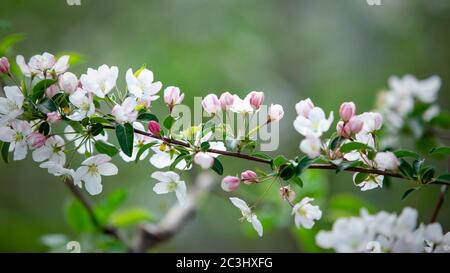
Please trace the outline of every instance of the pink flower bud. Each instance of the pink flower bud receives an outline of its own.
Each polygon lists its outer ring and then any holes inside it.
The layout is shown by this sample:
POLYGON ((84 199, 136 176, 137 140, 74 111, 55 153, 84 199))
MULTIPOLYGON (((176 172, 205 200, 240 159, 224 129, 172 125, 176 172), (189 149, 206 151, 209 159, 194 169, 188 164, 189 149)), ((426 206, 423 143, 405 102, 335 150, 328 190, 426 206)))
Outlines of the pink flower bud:
POLYGON ((238 177, 232 176, 228 176, 224 177, 221 183, 221 186, 224 191, 230 192, 235 190, 239 187, 240 183, 240 179, 238 177))
POLYGON ((168 86, 164 91, 164 102, 169 106, 170 110, 172 110, 174 106, 179 104, 183 101, 184 97, 184 94, 181 94, 181 92, 179 88, 174 86, 168 86))
POLYGON ((228 92, 222 93, 219 100, 221 105, 222 110, 228 110, 233 105, 234 101, 234 96, 228 92))
POLYGON ((46 121, 51 124, 54 125, 52 124, 56 124, 61 121, 61 116, 55 111, 53 112, 47 113, 47 117, 46 121))
POLYGON ((374 128, 375 130, 379 130, 381 128, 383 120, 382 115, 379 113, 375 112, 374 115, 374 128))
POLYGON ((0 60, 0 73, 9 74, 10 72, 10 67, 9 60, 5 57, 1 57, 0 60))
POLYGON ((336 126, 336 130, 338 135, 345 138, 350 138, 352 133, 349 126, 342 120, 338 122, 336 126))
POLYGON ((30 148, 32 149, 36 149, 41 147, 45 144, 46 140, 46 138, 44 135, 37 132, 33 132, 27 136, 27 142, 30 148))
POLYGON ((257 182, 258 182, 258 178, 256 173, 255 172, 250 170, 247 170, 241 173, 241 178, 244 182, 246 184, 251 184, 257 182))
POLYGON ((151 120, 150 122, 149 120, 148 127, 149 131, 154 135, 159 136, 160 134, 160 129, 161 131, 160 124, 158 122, 151 120))
POLYGON ((312 101, 308 98, 307 99, 299 101, 295 106, 297 113, 297 114, 306 118, 309 118, 309 113, 314 107, 314 105, 312 101))
POLYGON ((60 92, 60 91, 59 87, 55 84, 54 84, 50 86, 49 86, 46 91, 46 96, 50 98, 51 98, 56 95, 56 94, 60 92))
POLYGON ((202 104, 203 108, 207 113, 214 114, 218 112, 222 109, 221 104, 218 98, 215 94, 209 94, 203 99, 202 104))
POLYGON ((70 72, 66 72, 59 77, 59 85, 60 89, 64 91, 67 94, 71 94, 75 92, 78 87, 79 83, 78 79, 77 79, 76 75, 70 72))
POLYGON ((274 121, 278 121, 282 119, 284 115, 284 111, 282 106, 278 104, 273 104, 269 107, 268 112, 268 122, 274 121))
POLYGON ((262 92, 255 91, 251 91, 248 95, 250 106, 255 110, 259 110, 264 101, 264 93, 262 92))
POLYGON ((340 108, 339 113, 341 120, 345 121, 346 122, 348 121, 355 115, 356 111, 356 107, 354 103, 352 102, 345 102, 341 104, 340 108))
POLYGON ((356 134, 360 132, 362 130, 364 123, 362 119, 357 116, 353 116, 349 121, 347 125, 352 134, 356 134))
POLYGON ((286 187, 282 187, 279 189, 279 193, 281 198, 286 201, 292 202, 294 201, 296 197, 296 193, 295 192, 291 190, 289 186, 284 186, 286 187))

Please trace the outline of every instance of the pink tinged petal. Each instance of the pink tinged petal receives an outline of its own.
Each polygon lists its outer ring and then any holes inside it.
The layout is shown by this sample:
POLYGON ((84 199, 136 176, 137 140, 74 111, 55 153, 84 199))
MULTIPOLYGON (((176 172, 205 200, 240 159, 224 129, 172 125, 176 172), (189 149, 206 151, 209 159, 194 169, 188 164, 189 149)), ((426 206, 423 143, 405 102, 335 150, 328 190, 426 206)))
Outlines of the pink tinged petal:
POLYGON ((97 195, 101 193, 102 191, 101 177, 100 175, 96 173, 93 174, 89 172, 81 178, 84 181, 87 192, 92 195, 97 195))
POLYGON ((98 170, 100 174, 104 176, 108 176, 117 175, 118 171, 118 169, 114 164, 107 162, 109 163, 105 163, 98 165, 98 170))
POLYGON ((16 62, 22 72, 25 76, 29 77, 31 76, 31 72, 29 67, 28 66, 25 62, 25 60, 23 56, 22 55, 18 55, 16 58, 16 62))
POLYGON ((0 127, 0 140, 4 142, 12 142, 14 141, 15 133, 16 135, 15 131, 8 127, 0 127))
POLYGON ((65 56, 60 57, 56 63, 54 64, 53 68, 57 74, 61 74, 65 72, 69 67, 69 61, 70 57, 67 55, 63 55, 65 56))

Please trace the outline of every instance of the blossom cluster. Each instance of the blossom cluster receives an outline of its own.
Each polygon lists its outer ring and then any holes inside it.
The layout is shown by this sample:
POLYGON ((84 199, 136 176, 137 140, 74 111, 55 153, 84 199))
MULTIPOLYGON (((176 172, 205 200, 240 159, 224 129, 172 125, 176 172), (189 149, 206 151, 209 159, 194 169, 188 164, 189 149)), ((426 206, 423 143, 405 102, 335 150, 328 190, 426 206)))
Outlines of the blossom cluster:
POLYGON ((320 231, 316 236, 316 241, 317 245, 323 248, 329 248, 333 249, 337 252, 372 252, 374 253, 387 252, 413 253, 422 252, 450 253, 450 231, 444 235, 441 225, 437 223, 417 225, 418 214, 416 210, 407 206, 399 215, 382 211, 372 215, 368 213, 366 209, 362 209, 359 217, 350 217, 340 218, 334 222, 331 231, 320 231))

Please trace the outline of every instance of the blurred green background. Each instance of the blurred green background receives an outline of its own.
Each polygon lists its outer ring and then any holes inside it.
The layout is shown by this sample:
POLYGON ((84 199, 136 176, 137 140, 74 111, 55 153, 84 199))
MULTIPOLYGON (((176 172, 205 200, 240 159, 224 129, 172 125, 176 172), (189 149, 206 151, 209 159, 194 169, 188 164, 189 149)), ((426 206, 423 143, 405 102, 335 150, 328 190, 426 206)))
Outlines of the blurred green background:
MULTIPOLYGON (((292 158, 299 154, 298 145, 301 139, 291 125, 295 117, 294 103, 308 97, 327 111, 337 111, 341 101, 355 100, 359 111, 369 111, 375 104, 375 92, 385 87, 389 76, 411 73, 422 79, 436 73, 443 81, 439 102, 442 109, 449 109, 450 57, 450 2, 446 0, 382 0, 382 6, 368 6, 365 0, 326 1, 322 0, 292 0, 274 1, 252 0, 167 0, 153 1, 81 0, 81 6, 68 6, 65 0, 1 0, 0 5, 0 38, 12 33, 23 33, 26 39, 15 46, 12 55, 23 54, 27 58, 45 51, 56 53, 69 50, 80 53, 85 61, 70 69, 79 75, 89 67, 96 67, 104 63, 118 66, 120 71, 119 86, 124 86, 125 71, 130 67, 137 69, 145 62, 164 86, 177 85, 186 93, 185 104, 192 104, 194 96, 231 91, 242 95, 251 90, 265 90, 267 102, 281 103, 287 112, 281 123, 282 132, 280 152, 292 158)), ((287 207, 278 200, 276 186, 257 211, 265 226, 265 236, 259 240, 247 223, 239 223, 240 214, 227 199, 230 195, 220 191, 217 177, 217 191, 205 199, 197 217, 170 242, 159 247, 153 251, 269 251, 280 252, 319 251, 313 244, 313 231, 296 231, 287 207)), ((39 238, 46 234, 67 234, 69 239, 78 239, 79 235, 66 223, 64 208, 71 196, 60 180, 48 174, 29 158, 23 161, 0 165, 0 251, 27 252, 48 251, 39 238)), ((369 206, 375 210, 399 211, 406 205, 419 209, 421 222, 428 220, 439 191, 438 187, 429 187, 405 201, 399 200, 409 185, 393 180, 391 187, 361 193, 353 184, 350 174, 308 172, 305 178, 305 190, 298 190, 300 195, 308 194, 317 197, 325 212, 323 223, 318 223, 317 228, 329 228, 329 221, 340 215, 356 214, 360 205, 369 206)), ((93 199, 100 200, 120 187, 128 190, 127 206, 138 206, 148 209, 157 221, 176 199, 153 194, 150 174, 154 170, 147 161, 125 165, 115 158, 119 168, 119 176, 103 179, 104 193, 93 199)), ((233 174, 256 165, 234 160, 222 159, 227 173, 233 174)), ((264 187, 258 186, 237 191, 248 200, 255 200, 264 187)), ((446 202, 439 218, 446 232, 450 227, 450 203, 446 202)), ((444 171, 444 161, 435 163, 444 171)), ((155 107, 161 114, 164 108, 160 105, 155 107)), ((411 142, 406 139, 405 148, 411 142)), ((189 172, 185 178, 189 182, 189 172)))

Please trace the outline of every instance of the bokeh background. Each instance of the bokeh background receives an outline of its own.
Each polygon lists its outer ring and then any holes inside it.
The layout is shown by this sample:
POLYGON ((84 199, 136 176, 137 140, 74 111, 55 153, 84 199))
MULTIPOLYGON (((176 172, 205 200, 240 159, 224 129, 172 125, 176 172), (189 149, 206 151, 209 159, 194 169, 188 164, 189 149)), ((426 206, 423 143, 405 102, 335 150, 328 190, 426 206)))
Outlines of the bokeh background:
MULTIPOLYGON (((191 106, 194 96, 231 91, 242 95, 251 90, 265 90, 267 101, 285 105, 286 115, 281 124, 281 144, 279 152, 291 158, 299 154, 298 145, 301 139, 291 125, 295 117, 294 103, 308 97, 327 111, 337 111, 340 102, 351 100, 356 102, 360 111, 371 110, 375 104, 375 94, 387 85, 388 76, 411 73, 422 79, 436 73, 443 81, 439 102, 442 109, 449 109, 450 57, 450 2, 445 0, 382 0, 382 6, 369 6, 365 0, 303 0, 264 1, 258 0, 161 0, 155 1, 81 0, 81 6, 68 6, 65 0, 1 0, 0 5, 0 38, 12 33, 22 33, 26 38, 12 48, 11 55, 22 54, 27 57, 47 51, 53 53, 72 51, 82 55, 82 62, 70 69, 79 75, 89 67, 96 67, 102 64, 117 65, 120 71, 119 86, 124 86, 125 71, 130 67, 137 69, 144 63, 165 86, 177 85, 186 93, 185 103, 191 106)), ((258 211, 265 227, 265 236, 259 240, 247 224, 236 220, 241 216, 226 198, 230 196, 220 191, 218 179, 216 191, 204 199, 197 217, 172 240, 152 251, 258 251, 291 252, 322 251, 314 246, 314 231, 295 230, 288 207, 278 201, 277 186, 268 195, 258 211)), ((26 252, 49 251, 40 238, 47 234, 66 234, 67 238, 75 240, 82 236, 68 224, 64 211, 70 199, 69 191, 57 178, 49 175, 29 159, 0 165, 0 251, 26 252)), ((401 211, 406 205, 419 209, 421 221, 428 221, 438 193, 438 187, 428 187, 405 201, 400 200, 403 193, 410 185, 393 180, 392 186, 363 193, 352 184, 351 175, 309 171, 304 178, 306 185, 299 193, 315 196, 324 209, 324 220, 315 228, 329 228, 329 222, 341 215, 357 214, 360 206, 365 206, 373 210, 401 211)), ((148 210, 157 221, 175 200, 166 196, 158 196, 152 192, 153 182, 150 177, 153 169, 147 161, 125 165, 116 160, 120 170, 119 176, 104 179, 104 193, 94 199, 100 202, 105 195, 124 187, 128 192, 127 206, 139 206, 148 210)), ((257 165, 223 158, 227 173, 235 173, 257 165)), ((446 232, 450 229, 450 203, 445 203, 439 218, 446 232)), ((264 186, 240 189, 238 194, 255 201, 264 186)), ((412 142, 406 139, 403 143, 406 148, 412 142)), ((437 161, 442 171, 446 163, 437 161)), ((155 111, 164 111, 160 104, 155 111)), ((185 174, 185 180, 190 181, 189 174, 185 174)))

